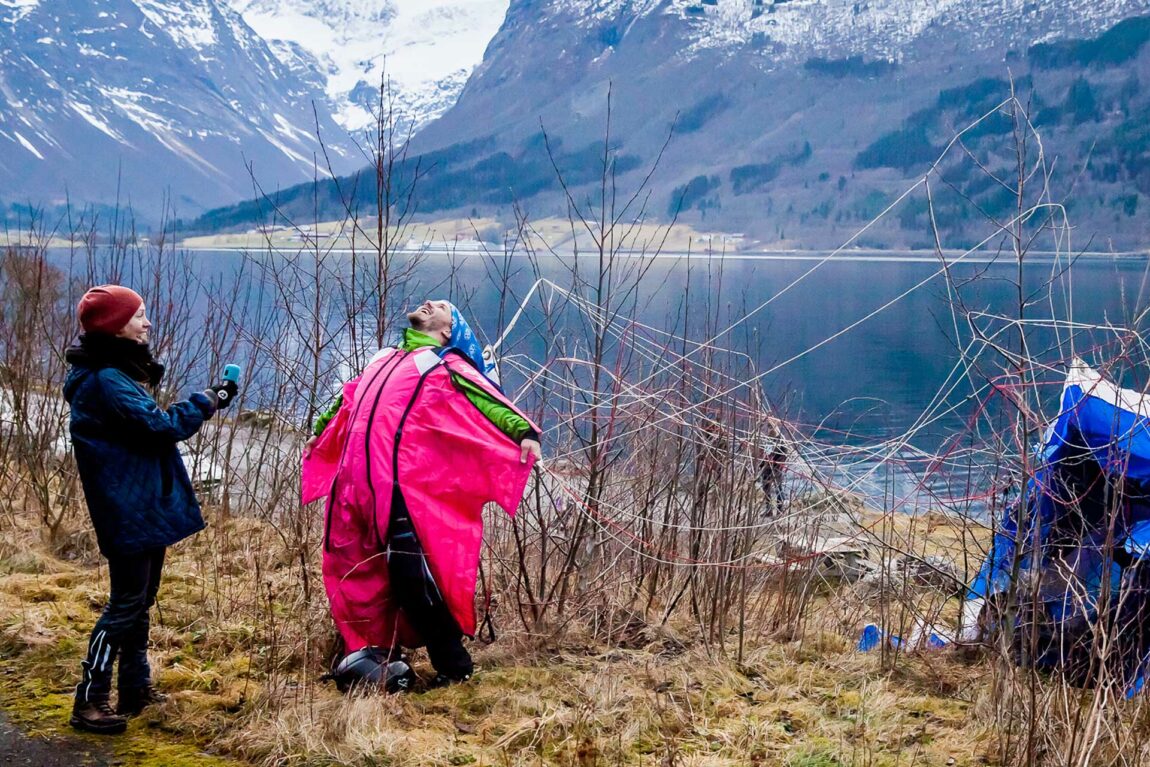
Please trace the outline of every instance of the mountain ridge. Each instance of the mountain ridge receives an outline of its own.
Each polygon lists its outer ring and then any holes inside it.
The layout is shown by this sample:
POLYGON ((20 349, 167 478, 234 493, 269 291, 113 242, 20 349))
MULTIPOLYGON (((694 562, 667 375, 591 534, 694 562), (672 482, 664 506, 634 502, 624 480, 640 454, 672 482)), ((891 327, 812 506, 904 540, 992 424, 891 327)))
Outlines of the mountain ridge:
MULTIPOLYGON (((148 0, 100 0, 78 5, 55 0, 19 4, 2 22, 6 31, 0 107, 0 179, 5 189, 18 189, 25 198, 56 202, 67 192, 78 199, 110 200, 117 184, 133 197, 133 205, 155 212, 155 200, 170 188, 174 206, 204 207, 211 199, 233 199, 252 194, 244 167, 298 183, 314 177, 313 163, 319 147, 315 128, 335 137, 338 129, 320 113, 318 120, 310 108, 314 85, 285 70, 237 15, 215 0, 183 0, 177 5, 148 0)), ((331 148, 338 172, 353 169, 349 150, 337 142, 331 148)))
MULTIPOLYGON (((610 140, 619 189, 636 189, 670 133, 674 133, 650 186, 649 218, 667 220, 674 215, 699 228, 742 233, 761 247, 835 247, 867 228, 858 245, 897 248, 930 246, 932 238, 924 198, 918 194, 876 226, 868 222, 925 173, 951 139, 1011 95, 1012 83, 1043 133, 1056 198, 1069 194, 1074 220, 1085 239, 1125 248, 1144 245, 1149 231, 1136 212, 1150 189, 1150 139, 1139 126, 1150 123, 1150 56, 1141 3, 1113 0, 1104 3, 1002 2, 776 2, 752 20, 757 0, 563 3, 513 0, 503 26, 454 107, 414 138, 411 151, 421 157, 420 208, 427 215, 493 214, 510 223, 518 210, 543 217, 565 214, 568 201, 556 181, 552 161, 567 173, 566 180, 580 202, 595 193, 610 105, 610 140), (764 16, 791 14, 790 29, 835 25, 833 11, 852 14, 857 6, 886 20, 900 7, 921 10, 911 33, 878 39, 841 32, 854 43, 827 48, 811 43, 788 45, 760 34, 764 16), (1119 62, 1074 57, 1052 62, 1049 51, 1073 49, 1077 42, 1126 52, 1119 62), (740 19, 740 35, 716 34, 740 19)), ((953 247, 976 243, 1007 209, 1001 190, 981 169, 1000 171, 1012 155, 1003 115, 992 115, 949 152, 936 172, 937 225, 953 247)), ((259 206, 237 206, 196 223, 206 229, 225 219, 238 226, 259 206)), ((278 202, 291 207, 290 193, 278 202)))
POLYGON ((387 78, 405 122, 415 130, 437 117, 452 104, 472 70, 481 60, 485 47, 500 26, 508 0, 228 0, 233 8, 268 42, 283 64, 320 74, 337 123, 351 132, 365 129, 373 122, 381 82, 387 78))

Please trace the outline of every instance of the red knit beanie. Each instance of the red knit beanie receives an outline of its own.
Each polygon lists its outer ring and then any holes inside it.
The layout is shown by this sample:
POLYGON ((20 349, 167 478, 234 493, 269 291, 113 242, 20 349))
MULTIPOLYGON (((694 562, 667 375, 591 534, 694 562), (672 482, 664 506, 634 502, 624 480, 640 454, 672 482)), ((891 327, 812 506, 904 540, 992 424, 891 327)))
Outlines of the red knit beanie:
POLYGON ((114 335, 124 328, 143 304, 143 298, 130 288, 116 285, 104 285, 91 288, 86 292, 79 302, 77 309, 78 318, 82 329, 85 333, 100 333, 114 335))

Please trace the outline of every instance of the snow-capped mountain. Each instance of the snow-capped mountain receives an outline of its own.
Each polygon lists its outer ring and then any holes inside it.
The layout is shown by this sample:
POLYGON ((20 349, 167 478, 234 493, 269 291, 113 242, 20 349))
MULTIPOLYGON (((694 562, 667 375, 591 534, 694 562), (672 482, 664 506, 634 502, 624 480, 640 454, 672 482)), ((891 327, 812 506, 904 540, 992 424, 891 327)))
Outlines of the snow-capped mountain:
POLYGON ((370 124, 379 101, 379 86, 386 73, 398 111, 417 127, 436 117, 453 104, 472 70, 481 62, 486 46, 502 24, 509 0, 228 0, 258 34, 269 43, 280 60, 298 71, 320 73, 337 122, 353 132, 370 124))
MULTIPOLYGON (((845 242, 880 247, 933 247, 933 225, 952 246, 979 241, 1014 204, 992 174, 1009 178, 1015 157, 1012 119, 995 108, 1015 92, 1042 137, 1043 158, 1051 169, 1049 198, 1071 202, 1076 239, 1105 247, 1146 247, 1150 229, 1150 17, 1146 0, 510 0, 505 19, 455 104, 413 138, 411 172, 419 176, 415 198, 422 216, 496 215, 511 223, 521 211, 532 217, 568 214, 572 202, 584 207, 607 187, 627 196, 647 184, 627 213, 665 221, 674 218, 706 229, 742 233, 766 247, 831 247, 845 242), (899 198, 934 167, 932 208, 922 193, 899 198), (607 123, 614 179, 604 187, 601 176, 607 123), (876 224, 871 220, 897 198, 902 201, 876 224)), ((314 209, 312 189, 286 190, 280 203, 304 216, 314 209)), ((235 209, 209 212, 195 225, 203 229, 231 225, 251 214, 235 209)))
MULTIPOLYGON (((566 185, 592 197, 608 113, 620 188, 634 188, 661 155, 659 172, 652 176, 650 215, 669 218, 681 202, 680 221, 753 235, 762 241, 825 247, 847 239, 928 167, 959 130, 1010 95, 1011 78, 1039 124, 1054 173, 1052 195, 1071 194, 1087 240, 1143 247, 1149 242, 1150 166, 1150 8, 1145 0, 512 0, 504 23, 455 106, 417 136, 414 147, 441 161, 442 170, 484 190, 483 178, 504 194, 472 194, 490 210, 507 212, 512 198, 539 215, 564 215, 567 200, 554 183, 552 158, 566 171, 566 185), (546 131, 554 158, 547 157, 540 129, 546 131), (662 155, 660 151, 674 125, 674 136, 662 155)), ((996 205, 972 160, 1010 165, 1009 132, 996 117, 969 136, 971 153, 956 145, 944 163, 950 183, 978 202, 953 214, 983 221, 996 205)), ((869 235, 873 245, 930 245, 921 199, 869 235)), ((425 180, 426 206, 468 209, 440 191, 434 174, 425 180)), ((971 236, 970 227, 955 223, 956 240, 971 236)))
MULTIPOLYGON (((379 79, 387 72, 401 125, 422 125, 411 150, 423 156, 418 196, 422 213, 509 212, 511 204, 529 201, 529 212, 549 215, 567 210, 554 170, 563 171, 568 190, 592 191, 609 113, 615 169, 623 185, 640 182, 657 156, 648 213, 788 243, 834 245, 934 159, 955 133, 1010 93, 1012 80, 1041 125, 1047 157, 1073 182, 1079 216, 1101 221, 1098 234, 1133 242, 1143 238, 1150 190, 1150 71, 1150 9, 1144 0, 90 0, 0 0, 0 198, 111 200, 120 189, 136 204, 158 201, 168 189, 183 213, 317 178, 318 130, 335 173, 350 172, 364 159, 354 144, 378 102, 379 79)), ((997 204, 967 166, 1008 161, 1001 121, 989 120, 967 138, 979 148, 958 149, 943 163, 949 184, 989 211, 997 204)), ((880 238, 883 243, 916 244, 922 220, 912 209, 880 238)), ((279 198, 311 213, 315 204, 306 185, 279 198)), ((208 216, 205 221, 243 221, 242 216, 208 216)))
MULTIPOLYGON (((168 193, 178 213, 253 195, 252 172, 257 182, 275 187, 315 178, 317 154, 316 83, 286 69, 233 9, 215 0, 0 0, 0 186, 8 200, 56 203, 66 195, 76 202, 129 200, 140 210, 155 212, 168 193)), ((337 173, 355 167, 343 133, 319 108, 318 125, 337 173)))
MULTIPOLYGON (((1150 12, 1146 0, 512 0, 505 21, 457 108, 425 140, 426 147, 462 138, 457 131, 482 136, 493 121, 507 128, 507 119, 532 125, 542 116, 574 113, 582 118, 605 109, 584 103, 590 96, 597 102, 608 81, 664 114, 689 108, 692 95, 704 91, 721 92, 742 87, 749 78, 766 83, 771 73, 792 74, 811 58, 837 60, 858 56, 865 60, 901 64, 903 73, 967 70, 985 65, 1006 73, 1005 57, 1042 41, 1094 36, 1125 18, 1150 12), (737 67, 747 73, 737 81, 707 82, 717 67, 737 67)), ((652 112, 643 112, 642 122, 649 125, 652 112)))
POLYGON ((364 161, 355 134, 370 121, 370 108, 378 103, 379 77, 387 67, 401 126, 420 125, 452 104, 502 20, 507 0, 0 0, 0 203, 132 203, 138 212, 154 215, 169 199, 180 216, 324 176, 328 169, 347 174, 364 161))

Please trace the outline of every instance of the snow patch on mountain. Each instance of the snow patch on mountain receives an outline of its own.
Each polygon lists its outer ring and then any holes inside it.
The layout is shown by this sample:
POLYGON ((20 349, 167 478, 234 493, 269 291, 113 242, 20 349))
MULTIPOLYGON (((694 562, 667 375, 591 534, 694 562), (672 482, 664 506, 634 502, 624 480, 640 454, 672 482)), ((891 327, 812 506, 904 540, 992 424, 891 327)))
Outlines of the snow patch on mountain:
POLYGON ((8 9, 8 13, 0 17, 0 23, 14 24, 20 21, 31 13, 39 4, 39 0, 0 0, 0 9, 8 9))
MULTIPOLYGON (((802 49, 836 47, 852 49, 869 48, 869 52, 894 54, 903 46, 919 37, 936 19, 953 12, 964 0, 869 0, 865 3, 849 0, 793 0, 783 3, 770 0, 718 0, 715 6, 698 5, 687 0, 673 0, 667 12, 682 15, 697 25, 699 34, 693 47, 699 49, 745 44, 757 38, 764 43, 775 42, 802 49)), ((1006 6, 1014 4, 1021 8, 1025 0, 1004 0, 1003 13, 1009 12, 1006 6)))
MULTIPOLYGON (((660 6, 664 4, 663 0, 570 0, 561 4, 574 16, 581 19, 584 23, 597 24, 624 16, 636 18, 646 16, 657 10, 660 6)), ((668 13, 678 13, 674 9, 668 13)))
MULTIPOLYGON (((1021 49, 1037 41, 1036 37, 1057 17, 1061 34, 1094 35, 1126 16, 1145 8, 1144 0, 1056 0, 1003 0, 993 3, 972 3, 965 0, 827 0, 816 5, 808 0, 770 5, 771 0, 764 0, 765 11, 755 16, 755 7, 749 8, 753 18, 743 22, 747 33, 806 50, 844 48, 849 52, 866 53, 897 59, 908 47, 935 29, 945 28, 949 37, 961 34, 973 47, 997 47, 1006 39, 1013 39, 1021 49)), ((729 16, 706 20, 729 25, 733 19, 729 16)))
POLYGON ((157 0, 134 0, 137 6, 148 20, 168 34, 178 44, 183 47, 199 50, 213 46, 217 43, 213 11, 215 6, 209 3, 191 2, 187 0, 174 0, 170 2, 161 2, 157 0))
POLYGON ((971 2, 967 0, 551 0, 547 16, 563 16, 584 27, 601 27, 605 24, 626 22, 628 28, 639 18, 657 15, 673 18, 689 29, 680 53, 689 57, 705 50, 725 50, 735 55, 748 47, 766 54, 768 61, 814 55, 833 57, 861 54, 895 61, 934 27, 945 27, 953 33, 960 31, 975 45, 997 45, 1010 28, 1028 45, 1036 40, 1025 38, 1044 26, 1040 20, 1049 13, 1076 20, 1077 34, 1095 34, 1129 13, 1145 12, 1145 0, 998 0, 994 2, 971 2))
POLYGON ((71 102, 67 105, 91 125, 96 128, 109 137, 119 142, 125 142, 124 137, 110 126, 102 116, 98 116, 91 105, 77 102, 71 102))
POLYGON ((454 102, 472 70, 480 63, 487 45, 503 23, 509 0, 280 0, 229 0, 231 6, 258 35, 267 41, 281 61, 296 71, 309 70, 321 72, 337 123, 350 130, 360 130, 371 123, 381 80, 386 73, 399 111, 416 127, 442 114, 454 102))
POLYGON ((29 140, 24 137, 20 132, 17 131, 13 133, 22 146, 40 160, 44 160, 44 157, 29 140))

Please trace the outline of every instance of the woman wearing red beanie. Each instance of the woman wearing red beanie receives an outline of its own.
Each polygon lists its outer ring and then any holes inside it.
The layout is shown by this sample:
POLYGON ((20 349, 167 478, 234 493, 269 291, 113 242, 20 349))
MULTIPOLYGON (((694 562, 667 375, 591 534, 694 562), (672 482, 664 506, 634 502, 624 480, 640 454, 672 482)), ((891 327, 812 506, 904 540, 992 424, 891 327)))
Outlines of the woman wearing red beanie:
POLYGON ((230 403, 238 387, 227 381, 162 410, 152 395, 165 370, 153 357, 148 343, 151 326, 142 297, 130 288, 104 284, 89 290, 79 302, 77 313, 82 332, 77 343, 65 353, 70 366, 63 392, 71 407, 70 432, 80 478, 101 553, 108 559, 110 597, 91 635, 71 718, 73 728, 112 735, 126 730, 127 718, 164 698, 153 686, 147 655, 149 611, 156 598, 166 547, 199 532, 205 525, 176 443, 191 438, 217 409, 230 403), (112 668, 118 658, 118 708, 110 705, 112 668))

